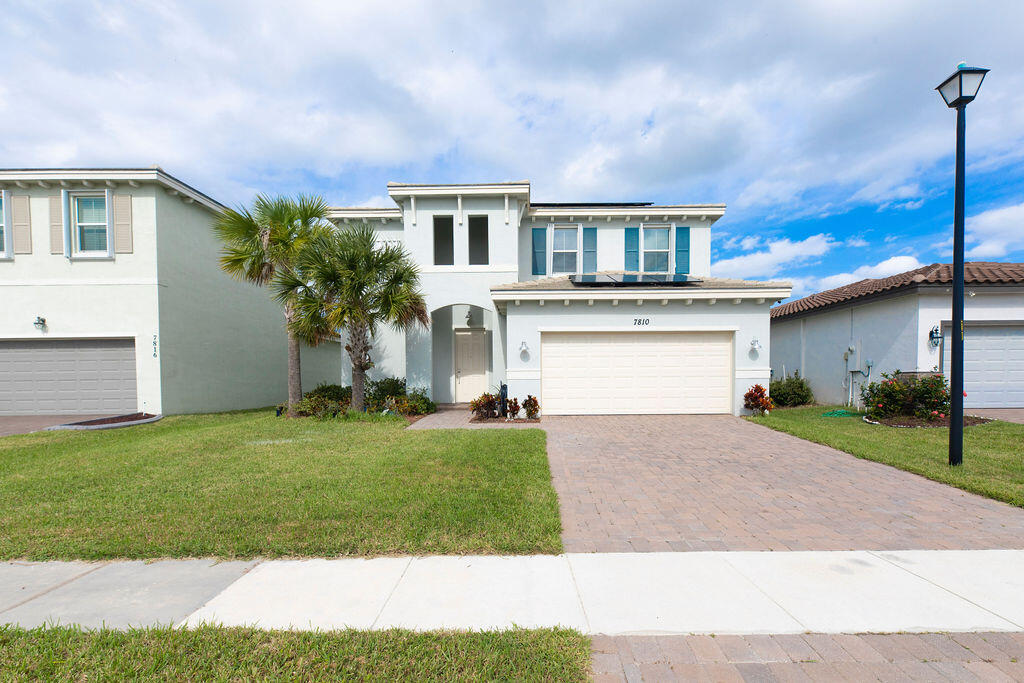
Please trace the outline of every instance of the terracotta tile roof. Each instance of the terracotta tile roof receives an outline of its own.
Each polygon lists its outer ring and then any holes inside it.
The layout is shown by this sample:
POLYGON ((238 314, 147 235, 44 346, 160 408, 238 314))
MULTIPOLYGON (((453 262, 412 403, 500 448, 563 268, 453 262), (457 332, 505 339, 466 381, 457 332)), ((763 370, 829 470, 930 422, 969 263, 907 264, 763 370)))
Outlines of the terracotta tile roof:
MULTIPOLYGON (((860 298, 923 285, 940 285, 952 283, 952 264, 936 263, 884 278, 867 279, 837 288, 818 293, 771 308, 771 318, 780 318, 835 305, 860 298)), ((978 262, 966 262, 965 267, 965 284, 1024 284, 1024 263, 978 262)))
MULTIPOLYGON (((560 291, 578 289, 596 289, 589 287, 578 287, 569 280, 568 275, 559 275, 551 277, 492 286, 490 291, 560 291)), ((790 282, 760 281, 704 277, 698 282, 694 282, 691 287, 705 289, 744 289, 767 288, 788 288, 792 286, 790 282)), ((654 288, 654 285, 647 285, 639 283, 624 289, 637 289, 654 288)), ((603 271, 595 274, 626 274, 626 271, 603 271)), ((665 287, 656 287, 661 290, 665 287)))

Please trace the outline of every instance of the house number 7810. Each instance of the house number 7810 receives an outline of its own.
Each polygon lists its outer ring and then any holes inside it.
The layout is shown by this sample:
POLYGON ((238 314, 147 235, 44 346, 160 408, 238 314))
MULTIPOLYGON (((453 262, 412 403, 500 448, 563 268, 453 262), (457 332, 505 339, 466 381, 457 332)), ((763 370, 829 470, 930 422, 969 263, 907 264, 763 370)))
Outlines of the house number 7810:
POLYGON ((634 318, 634 326, 645 326, 650 325, 650 318, 634 318))

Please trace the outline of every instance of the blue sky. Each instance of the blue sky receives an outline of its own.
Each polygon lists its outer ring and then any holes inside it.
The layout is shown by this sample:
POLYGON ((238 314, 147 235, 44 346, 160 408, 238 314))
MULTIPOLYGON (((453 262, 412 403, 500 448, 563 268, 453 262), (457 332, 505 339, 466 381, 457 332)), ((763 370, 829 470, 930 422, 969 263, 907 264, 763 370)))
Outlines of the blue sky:
POLYGON ((257 192, 317 192, 338 205, 386 204, 386 181, 462 182, 531 179, 535 201, 725 202, 729 210, 714 230, 713 269, 715 275, 792 280, 799 295, 950 258, 954 116, 932 89, 962 60, 993 69, 969 110, 968 258, 1024 262, 1024 2, 700 2, 387 2, 8 2, 0 29, 0 113, 2 166, 160 166, 228 204, 247 202, 257 192))

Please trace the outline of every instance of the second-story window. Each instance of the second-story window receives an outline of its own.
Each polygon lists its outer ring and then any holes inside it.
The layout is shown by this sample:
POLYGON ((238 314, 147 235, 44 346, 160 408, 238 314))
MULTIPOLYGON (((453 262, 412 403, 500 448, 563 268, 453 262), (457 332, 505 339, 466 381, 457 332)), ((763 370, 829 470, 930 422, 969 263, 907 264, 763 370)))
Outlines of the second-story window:
POLYGON ((571 227, 555 227, 553 233, 552 256, 552 273, 576 273, 578 260, 578 229, 575 225, 571 227))
POLYGON ((87 255, 108 253, 108 229, 106 199, 104 194, 72 195, 71 202, 71 215, 73 245, 75 253, 87 255))
POLYGON ((489 261, 488 226, 488 220, 487 216, 470 216, 468 219, 468 263, 471 265, 487 265, 489 261))
POLYGON ((453 216, 438 215, 433 217, 434 243, 434 265, 454 265, 454 251, 453 216))
POLYGON ((670 231, 668 226, 660 227, 643 227, 643 245, 642 264, 644 272, 669 272, 670 231))

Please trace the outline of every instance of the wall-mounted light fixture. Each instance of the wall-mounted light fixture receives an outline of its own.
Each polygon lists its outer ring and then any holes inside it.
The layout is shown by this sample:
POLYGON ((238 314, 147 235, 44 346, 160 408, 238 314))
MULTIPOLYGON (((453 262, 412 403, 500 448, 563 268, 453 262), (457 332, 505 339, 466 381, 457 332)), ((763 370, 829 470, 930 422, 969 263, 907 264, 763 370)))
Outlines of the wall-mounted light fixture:
POLYGON ((937 347, 941 345, 942 341, 942 334, 939 326, 937 325, 930 330, 929 335, 929 342, 932 347, 937 347))
POLYGON ((524 339, 521 343, 521 344, 519 348, 520 352, 523 353, 528 352, 529 348, 527 343, 524 339))
POLYGON ((758 339, 756 337, 751 340, 750 345, 751 349, 756 350, 760 350, 763 348, 758 339))
POLYGON ((45 317, 37 316, 33 323, 34 327, 41 331, 45 329, 47 324, 45 317))

